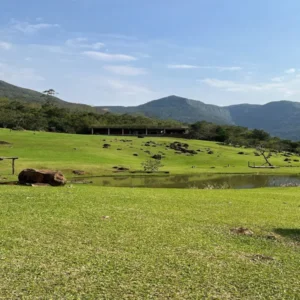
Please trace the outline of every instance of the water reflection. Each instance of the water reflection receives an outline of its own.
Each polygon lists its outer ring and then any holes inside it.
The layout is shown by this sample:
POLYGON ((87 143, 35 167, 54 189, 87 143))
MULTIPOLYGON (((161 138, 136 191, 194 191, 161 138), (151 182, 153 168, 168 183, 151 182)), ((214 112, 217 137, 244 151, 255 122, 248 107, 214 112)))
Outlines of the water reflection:
MULTIPOLYGON (((86 178, 83 180, 88 180, 93 182, 93 185, 101 186, 124 187, 140 187, 163 188, 186 188, 209 189, 220 189, 224 188, 241 189, 247 189, 265 187, 294 186, 300 186, 300 176, 276 175, 221 175, 212 174, 208 175, 179 175, 157 176, 122 176, 100 177, 86 178)), ((71 181, 76 184, 76 178, 71 181)), ((78 180, 82 181, 82 179, 78 179, 78 180)))

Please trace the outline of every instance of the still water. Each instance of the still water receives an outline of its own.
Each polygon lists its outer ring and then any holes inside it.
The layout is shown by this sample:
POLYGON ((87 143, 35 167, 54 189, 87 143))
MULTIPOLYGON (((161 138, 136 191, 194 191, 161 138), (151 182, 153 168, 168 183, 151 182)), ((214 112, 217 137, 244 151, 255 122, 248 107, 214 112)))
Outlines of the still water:
POLYGON ((212 189, 221 189, 225 188, 238 189, 246 189, 266 187, 295 186, 300 186, 300 176, 290 175, 222 175, 210 174, 212 175, 179 175, 157 176, 119 176, 103 177, 81 178, 74 178, 70 181, 73 183, 86 183, 99 186, 120 187, 138 187, 161 188, 167 188, 212 189))

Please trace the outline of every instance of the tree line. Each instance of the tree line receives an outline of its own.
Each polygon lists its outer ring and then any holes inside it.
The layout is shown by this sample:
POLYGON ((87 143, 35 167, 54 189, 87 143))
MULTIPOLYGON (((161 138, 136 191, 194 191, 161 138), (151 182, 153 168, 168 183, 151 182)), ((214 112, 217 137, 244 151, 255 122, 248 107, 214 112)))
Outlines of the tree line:
POLYGON ((293 141, 286 139, 280 139, 280 138, 271 136, 271 135, 263 130, 259 129, 249 129, 245 127, 230 125, 219 125, 204 121, 200 121, 190 125, 189 138, 194 139, 198 139, 219 142, 226 145, 237 146, 235 147, 241 146, 255 148, 263 148, 268 149, 272 151, 280 152, 285 151, 300 154, 300 141, 293 141))
MULTIPOLYGON (((37 131, 51 131, 65 133, 75 133, 82 134, 89 133, 92 126, 120 125, 161 126, 170 127, 183 125, 182 123, 172 120, 161 120, 147 117, 143 115, 139 114, 132 115, 128 114, 115 114, 107 112, 101 113, 74 110, 60 107, 53 103, 49 98, 41 104, 35 103, 27 103, 0 98, 0 127, 14 129, 23 129, 37 131)), ((189 124, 189 135, 184 137, 192 139, 197 139, 220 142, 227 145, 251 147, 262 147, 276 151, 288 151, 300 154, 300 142, 286 140, 271 136, 265 131, 258 129, 249 129, 241 126, 225 125, 219 125, 204 121, 189 124)))
POLYGON ((100 113, 84 111, 74 110, 67 108, 63 108, 58 106, 48 99, 43 104, 21 102, 17 101, 12 101, 5 99, 0 99, 0 127, 14 129, 23 129, 37 131, 51 131, 65 133, 76 133, 81 134, 90 133, 90 127, 95 126, 116 125, 120 124, 129 125, 141 125, 166 126, 177 126, 181 123, 171 120, 160 120, 148 117, 138 114, 133 115, 127 114, 120 115, 107 112, 100 114, 100 113))

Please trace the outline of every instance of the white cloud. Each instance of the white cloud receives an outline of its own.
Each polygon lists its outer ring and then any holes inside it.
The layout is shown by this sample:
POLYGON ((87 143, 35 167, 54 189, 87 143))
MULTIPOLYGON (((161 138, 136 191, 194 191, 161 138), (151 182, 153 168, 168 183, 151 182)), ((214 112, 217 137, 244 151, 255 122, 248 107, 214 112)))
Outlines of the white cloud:
POLYGON ((216 70, 221 72, 226 71, 238 71, 242 70, 242 68, 238 66, 231 66, 227 67, 219 66, 201 66, 185 64, 172 64, 167 66, 170 69, 207 69, 216 70))
POLYGON ((7 42, 0 41, 0 49, 6 50, 10 50, 12 48, 12 44, 7 42))
POLYGON ((198 66, 185 64, 173 64, 166 66, 170 69, 195 69, 199 68, 198 66))
POLYGON ((270 80, 273 82, 282 82, 284 79, 284 77, 275 77, 270 80))
POLYGON ((103 67, 106 70, 110 72, 118 75, 133 76, 142 75, 147 73, 145 69, 141 68, 131 67, 133 66, 121 65, 107 65, 103 67))
POLYGON ((254 84, 242 83, 226 80, 222 80, 210 78, 209 78, 204 79, 199 81, 201 82, 212 87, 215 87, 226 91, 235 92, 243 92, 256 91, 260 91, 269 90, 277 88, 283 88, 283 85, 280 83, 260 83, 254 84))
POLYGON ((18 21, 13 19, 12 21, 11 19, 11 28, 12 28, 25 34, 34 34, 41 30, 42 30, 61 27, 60 26, 59 24, 40 23, 32 24, 28 22, 24 22, 18 21))
POLYGON ((288 80, 284 80, 284 78, 280 78, 281 81, 278 81, 275 77, 275 81, 259 83, 248 83, 238 82, 226 80, 222 80, 211 78, 206 78, 202 80, 198 81, 212 87, 219 89, 223 91, 232 92, 237 92, 246 93, 255 92, 268 94, 273 93, 277 93, 279 97, 289 97, 293 95, 300 95, 300 77, 295 77, 288 80))
POLYGON ((288 74, 292 74, 296 72, 296 69, 295 68, 292 68, 285 70, 285 73, 288 74))
POLYGON ((65 43, 68 47, 81 48, 90 48, 96 50, 98 50, 104 47, 106 45, 104 44, 99 42, 93 43, 88 43, 88 39, 84 38, 77 38, 73 39, 68 39, 65 43))
POLYGON ((83 52, 83 54, 91 58, 96 60, 112 62, 117 61, 134 61, 138 59, 134 57, 129 55, 121 54, 110 54, 101 52, 93 51, 87 51, 83 52))

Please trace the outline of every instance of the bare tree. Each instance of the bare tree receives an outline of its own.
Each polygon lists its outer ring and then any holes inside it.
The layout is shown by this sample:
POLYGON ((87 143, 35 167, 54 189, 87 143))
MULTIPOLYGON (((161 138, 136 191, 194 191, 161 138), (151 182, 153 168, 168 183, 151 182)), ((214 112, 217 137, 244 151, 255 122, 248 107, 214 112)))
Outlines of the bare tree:
POLYGON ((258 146, 256 149, 256 150, 259 154, 259 155, 263 156, 263 157, 265 160, 265 164, 268 164, 269 166, 273 166, 271 162, 269 160, 272 155, 272 154, 270 150, 268 150, 262 146, 258 146))

